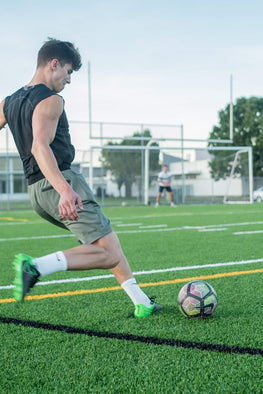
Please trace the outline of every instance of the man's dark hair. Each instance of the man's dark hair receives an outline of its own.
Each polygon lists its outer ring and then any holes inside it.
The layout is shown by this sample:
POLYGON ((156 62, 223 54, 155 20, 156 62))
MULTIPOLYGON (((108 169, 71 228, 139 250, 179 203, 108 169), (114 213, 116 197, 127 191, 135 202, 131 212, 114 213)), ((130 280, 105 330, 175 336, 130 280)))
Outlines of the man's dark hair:
POLYGON ((40 49, 38 53, 37 63, 37 67, 45 65, 48 62, 53 59, 57 59, 63 67, 66 64, 72 64, 73 70, 78 71, 81 66, 81 57, 79 52, 77 48, 70 42, 57 40, 58 39, 49 38, 40 49))

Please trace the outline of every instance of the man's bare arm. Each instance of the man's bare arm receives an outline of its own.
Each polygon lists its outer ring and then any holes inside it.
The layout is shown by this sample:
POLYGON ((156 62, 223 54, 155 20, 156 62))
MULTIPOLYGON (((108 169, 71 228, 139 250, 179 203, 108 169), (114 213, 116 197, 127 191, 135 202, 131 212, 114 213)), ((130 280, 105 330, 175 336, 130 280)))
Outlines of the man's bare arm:
POLYGON ((4 115, 3 109, 5 101, 5 98, 0 104, 0 130, 5 126, 7 122, 4 115))
POLYGON ((64 218, 70 220, 78 220, 78 216, 75 203, 82 210, 82 203, 80 198, 66 181, 58 167, 56 159, 50 147, 55 135, 58 122, 63 110, 63 101, 61 97, 54 95, 40 102, 37 106, 34 111, 32 120, 33 136, 32 153, 35 158, 42 173, 60 195, 59 207, 60 215, 64 218))
POLYGON ((170 185, 171 180, 167 181, 169 182, 167 183, 160 179, 158 179, 158 182, 164 186, 166 187, 170 185))

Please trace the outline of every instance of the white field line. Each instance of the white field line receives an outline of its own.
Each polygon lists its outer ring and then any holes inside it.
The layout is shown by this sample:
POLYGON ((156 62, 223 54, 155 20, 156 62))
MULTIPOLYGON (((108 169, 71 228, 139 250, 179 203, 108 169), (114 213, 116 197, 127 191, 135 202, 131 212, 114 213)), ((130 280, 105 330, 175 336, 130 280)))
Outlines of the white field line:
POLYGON ((253 234, 256 234, 263 233, 263 230, 260 230, 256 231, 251 231, 237 232, 232 233, 235 235, 253 234))
POLYGON ((221 231, 225 231, 228 229, 224 228, 214 228, 210 229, 207 228, 203 229, 199 229, 198 232, 206 232, 221 231))
POLYGON ((0 222, 0 226, 7 226, 22 225, 26 225, 31 224, 29 225, 35 224, 39 225, 41 224, 45 224, 49 223, 43 220, 38 220, 40 221, 14 221, 0 222))
POLYGON ((165 224, 160 224, 158 225, 153 225, 143 226, 139 226, 139 228, 157 228, 166 227, 169 225, 165 224))
MULTIPOLYGON (((116 217, 111 219, 111 223, 116 223, 120 221, 128 219, 128 220, 135 219, 150 218, 171 217, 176 216, 174 217, 183 216, 215 216, 223 214, 233 215, 236 214, 247 214, 256 213, 260 214, 263 212, 256 210, 238 210, 236 211, 223 212, 219 211, 203 212, 202 213, 198 212, 188 212, 163 214, 153 214, 137 216, 130 216, 116 217)), ((30 221, 26 221, 16 220, 12 218, 12 221, 5 221, 8 219, 3 218, 2 219, 0 215, 0 220, 5 220, 4 222, 0 222, 0 226, 13 225, 38 224, 46 224, 48 223, 44 220, 30 221)))
POLYGON ((165 214, 155 214, 157 213, 147 215, 137 216, 130 216, 116 217, 111 220, 126 220, 148 218, 166 217, 170 217, 175 216, 175 217, 182 216, 215 216, 225 214, 229 215, 240 214, 245 214, 258 213, 259 215, 263 214, 261 210, 247 210, 249 211, 243 210, 238 210, 236 211, 223 212, 221 211, 201 212, 203 213, 198 212, 194 212, 178 213, 180 212, 165 214))
MULTIPOLYGON (((226 266, 244 265, 246 264, 261 263, 263 262, 263 258, 260 259, 244 260, 233 262, 227 262, 210 264, 200 265, 181 267, 175 267, 163 269, 158 269, 145 271, 141 271, 133 272, 134 276, 146 275, 153 274, 157 274, 169 272, 181 271, 198 269, 209 268, 214 268, 226 266)), ((108 275, 95 276, 79 278, 74 278, 57 280, 45 281, 38 282, 36 285, 41 286, 57 284, 69 283, 76 282, 82 282, 96 280, 106 279, 110 278, 114 278, 114 274, 106 274, 108 275)), ((0 290, 4 290, 13 288, 13 285, 9 285, 5 286, 0 286, 0 290)))
POLYGON ((127 230, 117 231, 118 234, 133 233, 140 233, 151 232, 160 231, 158 232, 165 231, 171 231, 192 230, 196 230, 201 231, 199 230, 215 229, 231 227, 239 226, 256 225, 262 225, 263 221, 260 221, 256 222, 247 222, 223 224, 208 225, 202 226, 186 226, 178 227, 164 228, 160 228, 141 230, 142 229, 134 230, 127 230))
POLYGON ((26 237, 8 238, 2 238, 1 237, 0 242, 15 241, 35 240, 40 239, 45 239, 58 238, 62 238, 75 237, 75 235, 73 234, 69 234, 67 235, 54 235, 40 236, 26 237))
POLYGON ((116 227, 124 227, 139 226, 143 224, 141 223, 128 223, 126 224, 116 224, 116 227))
MULTIPOLYGON (((258 225, 263 224, 263 221, 259 221, 257 222, 243 222, 239 223, 219 224, 214 225, 196 226, 185 226, 181 227, 163 228, 150 228, 147 226, 145 226, 145 229, 127 230, 119 230, 115 232, 118 234, 125 234, 155 232, 181 231, 184 230, 196 230, 200 231, 201 230, 208 231, 208 229, 217 229, 237 226, 258 225)), ((65 235, 55 235, 37 236, 29 237, 7 238, 0 238, 0 242, 17 241, 21 241, 41 239, 63 238, 74 237, 74 234, 67 234, 65 235)), ((141 225, 138 222, 136 225, 141 225)))
POLYGON ((190 213, 178 213, 160 214, 155 214, 157 213, 147 215, 135 216, 120 217, 112 218, 111 221, 122 220, 140 219, 145 218, 143 219, 154 218, 171 217, 177 216, 175 217, 182 216, 191 216, 196 214, 192 213, 188 212, 190 213))

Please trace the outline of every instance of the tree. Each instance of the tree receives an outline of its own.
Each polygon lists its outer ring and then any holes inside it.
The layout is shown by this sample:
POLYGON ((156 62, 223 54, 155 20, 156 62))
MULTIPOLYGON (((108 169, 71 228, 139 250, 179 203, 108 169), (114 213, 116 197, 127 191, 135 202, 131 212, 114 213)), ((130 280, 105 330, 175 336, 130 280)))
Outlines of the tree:
MULTIPOLYGON (((263 98, 254 97, 246 98, 242 97, 238 99, 233 107, 233 122, 234 126, 233 133, 233 143, 227 146, 253 146, 253 170, 255 176, 262 176, 263 172, 263 98)), ((212 177, 216 179, 225 178, 230 172, 233 160, 233 154, 226 155, 225 151, 209 151, 214 157, 210 164, 211 172, 212 177)), ((214 126, 209 138, 212 139, 229 139, 229 131, 230 105, 227 105, 225 109, 219 112, 219 126, 214 126)), ((247 161, 240 160, 236 169, 236 171, 241 175, 247 175, 247 161)), ((208 147, 215 146, 222 146, 222 144, 209 142, 208 147)))
MULTIPOLYGON (((136 146, 140 145, 144 146, 148 144, 149 138, 152 138, 150 130, 144 130, 143 133, 135 132, 132 137, 146 137, 146 140, 124 139, 119 143, 108 142, 107 146, 123 146, 123 150, 105 149, 103 150, 104 168, 111 171, 117 184, 119 192, 123 183, 125 186, 125 197, 131 197, 132 193, 132 184, 137 180, 141 184, 141 177, 142 165, 144 165, 144 150, 135 149, 131 150, 125 149, 125 146, 136 146)), ((151 170, 158 170, 159 166, 159 150, 153 150, 150 154, 149 166, 151 170)), ((153 146, 159 146, 156 142, 150 145, 153 146)))

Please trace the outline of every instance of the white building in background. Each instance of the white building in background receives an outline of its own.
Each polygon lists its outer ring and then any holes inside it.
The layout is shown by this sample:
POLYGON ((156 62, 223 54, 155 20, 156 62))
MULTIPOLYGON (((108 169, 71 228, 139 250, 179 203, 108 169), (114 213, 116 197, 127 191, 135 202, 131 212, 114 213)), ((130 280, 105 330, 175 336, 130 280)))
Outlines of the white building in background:
POLYGON ((15 201, 19 201, 28 200, 27 185, 24 174, 21 160, 18 153, 1 153, 0 156, 0 201, 10 200, 15 201))
MULTIPOLYGON (((184 195, 187 201, 202 200, 202 197, 222 197, 221 202, 226 194, 228 183, 226 180, 222 180, 216 181, 211 177, 209 163, 212 157, 205 148, 204 150, 193 150, 185 151, 185 158, 183 162, 180 158, 163 153, 163 163, 168 164, 170 170, 173 176, 172 185, 177 203, 182 203, 182 191, 184 188, 184 195)), ((0 201, 10 200, 11 201, 21 201, 28 200, 27 187, 21 161, 17 153, 2 153, 0 156, 0 201)), ((123 184, 119 190, 111 171, 106 171, 101 167, 93 167, 93 191, 97 197, 113 197, 111 198, 125 197, 125 188, 123 184)), ((235 197, 243 196, 242 189, 244 185, 241 178, 233 178, 228 191, 228 195, 235 197)), ((142 198, 144 181, 138 176, 132 187, 132 197, 142 202, 142 198)), ((158 172, 150 174, 149 196, 151 200, 156 197, 159 185, 157 180, 158 172)), ((86 161, 84 166, 83 164, 75 161, 72 166, 78 171, 82 172, 85 178, 89 183, 89 168, 86 161)))
POLYGON ((170 162, 169 168, 174 177, 173 184, 174 190, 182 188, 182 174, 184 174, 184 182, 185 197, 191 196, 193 197, 212 196, 223 197, 227 194, 235 197, 242 196, 242 178, 233 178, 230 183, 226 180, 222 179, 215 181, 211 176, 209 164, 213 157, 206 149, 200 150, 193 150, 185 151, 185 160, 183 161, 170 162))

